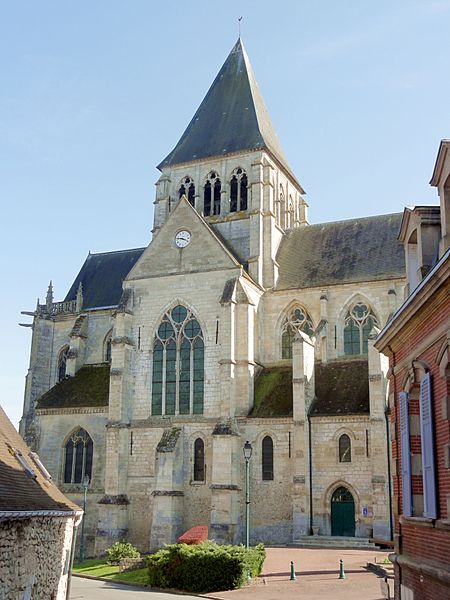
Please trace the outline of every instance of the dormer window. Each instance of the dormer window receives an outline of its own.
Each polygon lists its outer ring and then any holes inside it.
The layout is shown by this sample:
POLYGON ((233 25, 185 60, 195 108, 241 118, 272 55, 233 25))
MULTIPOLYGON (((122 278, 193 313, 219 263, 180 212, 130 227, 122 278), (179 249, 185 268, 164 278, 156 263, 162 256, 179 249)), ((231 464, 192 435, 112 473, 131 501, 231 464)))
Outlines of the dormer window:
POLYGON ((248 181, 246 173, 241 168, 237 168, 233 173, 230 182, 230 212, 242 211, 247 210, 248 198, 248 181))

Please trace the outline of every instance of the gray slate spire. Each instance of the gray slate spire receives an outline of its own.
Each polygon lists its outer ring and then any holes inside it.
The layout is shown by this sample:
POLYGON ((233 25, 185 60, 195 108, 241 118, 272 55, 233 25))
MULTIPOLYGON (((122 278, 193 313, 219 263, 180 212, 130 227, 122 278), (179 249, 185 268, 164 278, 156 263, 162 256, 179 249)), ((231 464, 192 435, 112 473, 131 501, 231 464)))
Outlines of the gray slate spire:
POLYGON ((168 166, 214 156, 221 156, 229 153, 247 150, 267 149, 295 179, 291 172, 265 106, 246 52, 240 39, 238 39, 201 104, 178 143, 172 151, 158 166, 160 170, 168 166))

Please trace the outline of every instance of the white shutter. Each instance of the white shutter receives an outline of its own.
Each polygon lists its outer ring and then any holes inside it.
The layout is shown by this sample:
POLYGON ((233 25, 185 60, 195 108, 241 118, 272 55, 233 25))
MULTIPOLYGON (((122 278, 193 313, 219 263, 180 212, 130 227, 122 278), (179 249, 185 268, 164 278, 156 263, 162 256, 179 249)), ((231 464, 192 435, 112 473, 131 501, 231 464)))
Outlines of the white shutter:
POLYGON ((402 511, 405 516, 412 516, 412 501, 411 478, 410 438, 409 417, 408 394, 404 392, 399 393, 400 413, 400 426, 401 448, 401 466, 403 510, 402 511))
POLYGON ((435 472, 434 442, 433 433, 433 415, 431 397, 431 376, 428 372, 421 381, 420 390, 420 412, 421 434, 423 483, 424 497, 424 516, 433 519, 437 517, 436 495, 435 472))

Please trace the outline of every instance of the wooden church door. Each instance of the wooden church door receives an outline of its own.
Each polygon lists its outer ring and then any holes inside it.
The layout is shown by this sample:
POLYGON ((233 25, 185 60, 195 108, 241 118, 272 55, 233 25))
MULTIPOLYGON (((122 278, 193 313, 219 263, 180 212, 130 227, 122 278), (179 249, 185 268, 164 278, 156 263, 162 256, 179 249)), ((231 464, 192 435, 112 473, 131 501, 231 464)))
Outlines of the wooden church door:
POLYGON ((331 534, 334 536, 338 536, 355 537, 355 506, 353 497, 350 491, 344 487, 340 487, 332 494, 331 505, 331 534))

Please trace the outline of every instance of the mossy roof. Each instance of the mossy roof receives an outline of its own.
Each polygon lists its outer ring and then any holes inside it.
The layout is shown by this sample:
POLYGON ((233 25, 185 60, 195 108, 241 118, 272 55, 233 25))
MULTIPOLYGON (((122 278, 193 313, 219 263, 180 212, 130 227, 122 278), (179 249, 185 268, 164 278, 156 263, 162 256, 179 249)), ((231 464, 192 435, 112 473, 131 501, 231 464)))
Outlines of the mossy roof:
POLYGON ((107 406, 109 399, 109 386, 110 364, 102 364, 100 365, 88 365, 84 366, 78 371, 74 377, 68 377, 55 385, 38 399, 37 405, 37 409, 52 408, 93 407, 107 406))
POLYGON ((257 418, 272 417, 288 417, 293 415, 292 367, 275 367, 264 369, 260 372, 255 381, 254 396, 254 406, 249 416, 257 418))
POLYGON ((343 359, 325 364, 316 363, 315 370, 315 398, 308 413, 312 416, 327 415, 333 416, 369 414, 369 388, 367 359, 362 359, 343 359))

